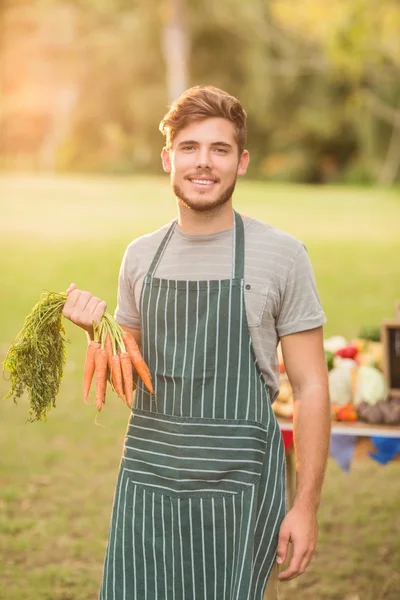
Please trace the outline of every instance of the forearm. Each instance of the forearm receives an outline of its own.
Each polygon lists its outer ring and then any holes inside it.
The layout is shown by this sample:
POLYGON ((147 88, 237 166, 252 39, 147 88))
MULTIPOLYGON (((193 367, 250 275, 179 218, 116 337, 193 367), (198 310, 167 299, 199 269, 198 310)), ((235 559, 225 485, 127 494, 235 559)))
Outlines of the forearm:
POLYGON ((331 421, 329 395, 327 386, 323 384, 314 384, 295 394, 294 413, 294 439, 296 459, 297 485, 294 503, 306 505, 317 510, 319 505, 321 490, 323 482, 329 450, 331 421))

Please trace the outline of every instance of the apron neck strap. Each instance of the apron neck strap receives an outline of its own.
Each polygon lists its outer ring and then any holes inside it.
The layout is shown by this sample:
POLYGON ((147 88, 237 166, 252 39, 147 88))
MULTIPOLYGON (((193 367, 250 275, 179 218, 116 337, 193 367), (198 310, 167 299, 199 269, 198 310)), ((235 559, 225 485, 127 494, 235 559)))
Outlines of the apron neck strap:
MULTIPOLYGON (((234 216, 233 239, 233 254, 232 258, 233 264, 232 275, 233 279, 244 279, 244 228, 243 221, 239 213, 233 210, 234 216)), ((153 276, 158 266, 164 252, 172 236, 178 221, 176 219, 171 225, 158 248, 158 249, 153 259, 147 274, 150 278, 153 276)))
POLYGON ((243 219, 242 219, 241 215, 234 210, 233 248, 233 279, 244 279, 245 246, 244 229, 243 219))
POLYGON ((148 271, 147 276, 152 277, 154 274, 158 266, 166 247, 172 236, 178 220, 174 220, 167 232, 158 248, 156 253, 154 256, 148 271))

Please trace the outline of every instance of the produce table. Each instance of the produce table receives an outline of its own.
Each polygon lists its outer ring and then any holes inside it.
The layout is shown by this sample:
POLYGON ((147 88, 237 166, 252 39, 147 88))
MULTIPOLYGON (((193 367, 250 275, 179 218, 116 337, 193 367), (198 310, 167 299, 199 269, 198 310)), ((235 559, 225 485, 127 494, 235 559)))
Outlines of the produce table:
MULTIPOLYGON (((361 422, 332 422, 332 434, 336 434, 352 436, 356 436, 356 443, 354 451, 353 459, 362 459, 369 458, 369 453, 375 451, 375 446, 369 437, 378 437, 400 439, 400 426, 376 425, 372 425, 361 422)), ((288 507, 292 506, 294 498, 296 486, 296 472, 294 447, 292 445, 286 448, 287 482, 287 495, 288 507)), ((293 421, 279 417, 278 422, 282 432, 293 432, 293 421)), ((400 452, 393 460, 400 463, 400 452)))
MULTIPOLYGON (((400 426, 378 425, 372 425, 361 422, 332 422, 332 433, 338 433, 346 435, 355 435, 359 437, 379 436, 386 437, 400 438, 400 426)), ((293 422, 288 419, 284 419, 279 417, 278 421, 281 431, 293 431, 293 422)))

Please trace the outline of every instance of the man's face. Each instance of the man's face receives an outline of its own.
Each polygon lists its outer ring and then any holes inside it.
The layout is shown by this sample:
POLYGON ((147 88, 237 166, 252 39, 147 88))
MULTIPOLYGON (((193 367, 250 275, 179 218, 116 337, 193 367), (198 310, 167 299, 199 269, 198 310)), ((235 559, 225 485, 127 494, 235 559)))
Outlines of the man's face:
POLYGON ((178 133, 173 141, 171 151, 163 150, 162 157, 164 170, 171 173, 171 185, 176 196, 183 205, 195 211, 206 211, 211 210, 230 201, 235 187, 237 176, 245 174, 249 160, 248 152, 244 151, 240 158, 238 154, 238 148, 234 133, 234 125, 228 120, 221 118, 211 118, 192 123, 178 133))

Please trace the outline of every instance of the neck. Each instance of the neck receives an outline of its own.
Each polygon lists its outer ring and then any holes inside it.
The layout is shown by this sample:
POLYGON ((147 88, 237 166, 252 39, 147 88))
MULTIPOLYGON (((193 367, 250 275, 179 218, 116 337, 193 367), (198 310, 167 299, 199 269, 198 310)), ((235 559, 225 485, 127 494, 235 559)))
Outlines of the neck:
POLYGON ((196 235, 207 235, 217 233, 233 227, 234 219, 232 205, 231 201, 215 208, 209 211, 196 211, 187 207, 177 200, 178 210, 178 224, 181 230, 186 233, 196 235))

